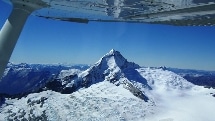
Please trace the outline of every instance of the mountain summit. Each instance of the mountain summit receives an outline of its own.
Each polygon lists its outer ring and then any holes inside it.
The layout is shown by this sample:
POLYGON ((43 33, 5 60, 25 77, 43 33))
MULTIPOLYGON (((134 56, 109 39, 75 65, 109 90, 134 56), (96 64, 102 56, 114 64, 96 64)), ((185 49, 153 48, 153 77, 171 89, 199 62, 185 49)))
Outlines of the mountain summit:
POLYGON ((99 66, 101 70, 102 69, 115 69, 117 68, 121 70, 127 68, 140 68, 140 66, 139 65, 132 62, 128 62, 127 59, 126 59, 122 56, 120 52, 113 49, 112 50, 101 58, 94 66, 99 66))
POLYGON ((76 76, 74 76, 68 80, 67 81, 63 80, 60 80, 65 84, 67 88, 70 87, 72 92, 80 88, 84 87, 86 88, 92 85, 100 82, 107 81, 114 84, 118 86, 122 85, 136 96, 146 101, 148 100, 147 96, 145 96, 143 91, 139 90, 134 84, 137 82, 141 84, 145 89, 151 89, 151 88, 147 83, 146 79, 145 79, 134 69, 140 68, 140 66, 132 62, 128 62, 121 54, 120 52, 113 49, 109 52, 110 53, 105 54, 100 60, 88 69, 87 70, 82 72, 76 76))

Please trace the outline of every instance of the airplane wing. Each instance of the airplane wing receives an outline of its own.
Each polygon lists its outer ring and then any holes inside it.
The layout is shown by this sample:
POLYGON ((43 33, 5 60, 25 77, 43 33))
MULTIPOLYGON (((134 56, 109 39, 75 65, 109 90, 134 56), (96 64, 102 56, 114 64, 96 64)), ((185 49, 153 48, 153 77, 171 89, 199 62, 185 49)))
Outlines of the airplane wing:
POLYGON ((58 20, 74 22, 87 23, 90 21, 107 22, 136 22, 143 23, 162 24, 166 24, 182 26, 211 26, 215 25, 215 0, 40 0, 48 5, 47 6, 34 12, 33 11, 33 15, 49 19, 53 19, 58 20))

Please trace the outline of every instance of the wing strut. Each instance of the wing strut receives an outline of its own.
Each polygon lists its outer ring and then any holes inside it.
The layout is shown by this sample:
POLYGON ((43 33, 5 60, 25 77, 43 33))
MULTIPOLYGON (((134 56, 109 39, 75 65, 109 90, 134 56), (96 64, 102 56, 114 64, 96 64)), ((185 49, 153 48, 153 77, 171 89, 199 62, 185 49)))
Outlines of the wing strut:
POLYGON ((15 0, 17 1, 12 1, 13 5, 13 9, 9 17, 6 21, 0 32, 0 78, 1 78, 3 74, 9 60, 14 49, 20 34, 26 21, 28 17, 34 10, 42 8, 41 4, 39 5, 35 3, 32 3, 27 0, 15 0))

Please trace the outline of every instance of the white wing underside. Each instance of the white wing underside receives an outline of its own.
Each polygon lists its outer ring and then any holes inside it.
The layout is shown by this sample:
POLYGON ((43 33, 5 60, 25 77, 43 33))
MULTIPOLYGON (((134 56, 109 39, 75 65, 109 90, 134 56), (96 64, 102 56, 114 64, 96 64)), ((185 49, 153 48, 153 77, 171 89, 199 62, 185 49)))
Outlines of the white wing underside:
POLYGON ((183 26, 211 26, 215 25, 215 0, 36 0, 33 2, 38 2, 38 4, 45 3, 46 5, 45 7, 34 12, 31 14, 33 15, 49 19, 53 19, 65 21, 77 22, 81 22, 86 23, 90 21, 113 22, 135 22, 146 23, 167 24, 183 26))

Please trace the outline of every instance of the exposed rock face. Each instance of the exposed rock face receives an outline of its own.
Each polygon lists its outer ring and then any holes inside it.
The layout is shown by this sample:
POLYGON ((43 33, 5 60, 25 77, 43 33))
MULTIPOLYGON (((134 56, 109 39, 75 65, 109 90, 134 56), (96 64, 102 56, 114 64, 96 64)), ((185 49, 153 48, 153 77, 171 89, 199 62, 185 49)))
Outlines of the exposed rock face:
POLYGON ((145 79, 134 69, 140 68, 140 66, 132 62, 128 62, 119 52, 112 49, 110 52, 105 55, 96 63, 88 69, 87 70, 80 73, 76 76, 72 75, 65 77, 60 81, 65 82, 63 83, 67 82, 64 86, 67 88, 64 90, 70 90, 65 92, 70 92, 78 90, 80 88, 87 88, 93 84, 103 81, 108 81, 116 85, 117 86, 122 85, 136 96, 146 101, 148 100, 148 99, 141 90, 139 90, 137 86, 134 86, 134 83, 138 82, 142 84, 142 86, 146 88, 147 89, 151 89, 151 88, 147 83, 146 79, 145 79))

